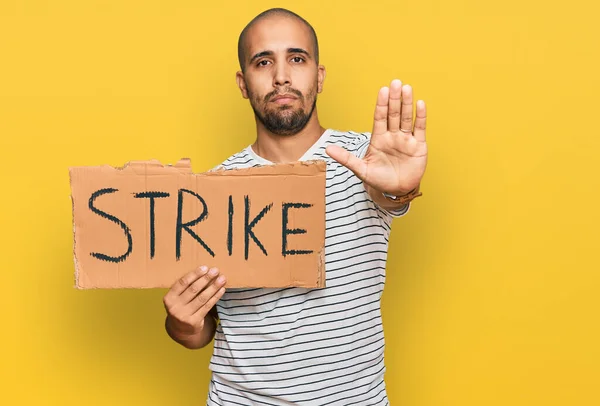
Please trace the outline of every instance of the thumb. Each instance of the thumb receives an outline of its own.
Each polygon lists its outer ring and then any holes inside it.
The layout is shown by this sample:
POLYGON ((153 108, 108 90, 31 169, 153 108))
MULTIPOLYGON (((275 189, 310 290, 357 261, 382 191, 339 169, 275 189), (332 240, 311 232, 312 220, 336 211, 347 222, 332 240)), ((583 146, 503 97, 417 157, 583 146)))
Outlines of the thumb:
POLYGON ((345 149, 339 146, 335 145, 330 145, 326 147, 326 153, 332 158, 350 170, 360 179, 364 181, 366 176, 367 170, 367 164, 361 159, 357 157, 345 149))

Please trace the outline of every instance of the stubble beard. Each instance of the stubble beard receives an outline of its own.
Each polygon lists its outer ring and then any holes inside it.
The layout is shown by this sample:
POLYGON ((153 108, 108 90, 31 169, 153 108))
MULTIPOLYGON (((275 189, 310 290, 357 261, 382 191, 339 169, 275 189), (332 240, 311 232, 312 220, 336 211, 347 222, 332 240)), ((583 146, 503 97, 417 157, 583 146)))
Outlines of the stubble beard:
POLYGON ((301 105, 297 108, 287 105, 273 107, 269 106, 269 100, 279 92, 275 91, 266 95, 262 101, 259 96, 249 93, 250 102, 256 118, 262 123, 267 130, 276 135, 285 136, 295 135, 305 128, 313 114, 316 104, 317 99, 316 94, 316 86, 309 91, 307 99, 300 91, 293 89, 281 93, 291 93, 298 97, 301 105), (314 100, 309 111, 305 113, 305 100, 314 100), (262 107, 260 110, 258 106, 262 107))

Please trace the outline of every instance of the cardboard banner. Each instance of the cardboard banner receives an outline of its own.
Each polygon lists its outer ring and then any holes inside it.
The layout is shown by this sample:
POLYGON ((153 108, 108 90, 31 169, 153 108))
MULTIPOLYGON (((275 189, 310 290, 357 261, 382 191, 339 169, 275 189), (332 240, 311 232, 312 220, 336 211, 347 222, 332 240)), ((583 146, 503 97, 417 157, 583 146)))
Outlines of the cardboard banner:
POLYGON ((227 280, 227 287, 325 287, 324 249, 325 231, 325 161, 307 161, 243 169, 221 170, 196 174, 192 173, 190 159, 182 159, 177 164, 164 166, 159 161, 133 161, 120 168, 107 166, 70 168, 74 232, 75 287, 82 289, 93 288, 168 288, 183 275, 202 265, 218 267, 227 280))

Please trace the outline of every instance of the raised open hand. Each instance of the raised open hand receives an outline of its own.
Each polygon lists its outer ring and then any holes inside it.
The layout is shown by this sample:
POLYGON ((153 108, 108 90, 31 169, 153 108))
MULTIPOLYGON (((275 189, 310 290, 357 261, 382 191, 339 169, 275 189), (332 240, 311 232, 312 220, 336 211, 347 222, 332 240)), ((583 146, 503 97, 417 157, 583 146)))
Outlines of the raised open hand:
POLYGON ((427 146, 425 141, 426 121, 426 109, 424 101, 418 100, 416 108, 416 117, 413 131, 413 101, 412 88, 408 85, 402 86, 401 80, 392 80, 390 87, 381 88, 378 95, 374 118, 374 123, 369 146, 363 159, 357 157, 339 146, 328 146, 326 152, 334 159, 351 170, 366 184, 377 190, 394 195, 404 195, 419 185, 425 171, 427 160, 427 146))

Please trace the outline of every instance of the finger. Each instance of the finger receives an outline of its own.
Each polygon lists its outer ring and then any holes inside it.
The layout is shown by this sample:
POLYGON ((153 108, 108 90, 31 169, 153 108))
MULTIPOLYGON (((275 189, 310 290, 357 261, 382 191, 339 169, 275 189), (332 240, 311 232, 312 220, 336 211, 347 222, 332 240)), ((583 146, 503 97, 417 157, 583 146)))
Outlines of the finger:
POLYGON ((413 100, 412 89, 410 85, 404 85, 402 88, 402 99, 401 116, 401 120, 400 127, 403 132, 411 133, 413 128, 412 129, 413 121, 413 100))
POLYGON ((173 297, 181 295, 188 287, 192 283, 199 278, 205 275, 209 268, 205 266, 202 266, 186 274, 176 281, 172 286, 166 296, 173 297))
POLYGON ((388 123, 388 131, 393 132, 398 132, 400 127, 401 108, 402 86, 402 81, 396 79, 391 82, 389 94, 388 105, 388 115, 387 119, 388 123))
POLYGON ((191 284, 188 287, 180 296, 180 299, 183 304, 186 304, 194 300, 194 298, 204 290, 214 279, 218 277, 219 273, 218 268, 211 268, 205 275, 199 278, 191 284))
POLYGON ((372 135, 377 135, 385 133, 387 130, 388 110, 389 88, 383 86, 379 91, 375 110, 374 119, 373 131, 372 135))
POLYGON ((416 115, 414 133, 415 140, 424 142, 426 139, 426 106, 424 100, 418 100, 416 106, 416 115))
POLYGON ((225 278, 222 276, 214 280, 198 295, 188 305, 188 310, 189 314, 194 315, 200 311, 202 317, 206 316, 210 310, 222 296, 225 290, 224 286, 225 284, 225 278))
POLYGON ((335 145, 330 145, 326 147, 326 153, 332 158, 349 169, 360 179, 364 181, 366 177, 367 169, 367 164, 361 159, 357 157, 345 149, 339 146, 335 145))
POLYGON ((214 309, 216 304, 222 297, 226 291, 225 287, 222 287, 217 290, 213 296, 209 298, 203 306, 199 307, 197 311, 192 316, 199 316, 203 317, 214 309))

